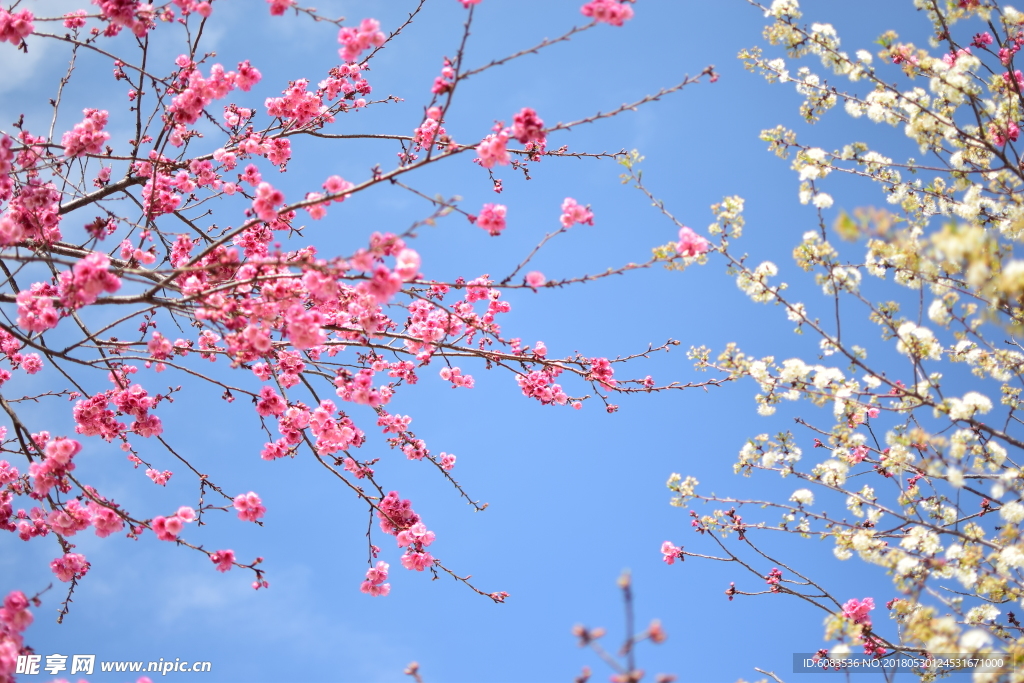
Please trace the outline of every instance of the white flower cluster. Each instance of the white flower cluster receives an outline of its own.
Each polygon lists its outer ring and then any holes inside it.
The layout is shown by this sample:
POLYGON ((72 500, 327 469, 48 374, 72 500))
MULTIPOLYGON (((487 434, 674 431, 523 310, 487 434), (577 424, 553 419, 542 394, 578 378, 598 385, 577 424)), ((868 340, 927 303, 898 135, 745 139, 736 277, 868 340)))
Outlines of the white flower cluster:
POLYGON ((765 261, 758 266, 753 272, 746 270, 741 271, 737 277, 737 285, 743 291, 755 302, 764 303, 772 300, 780 287, 768 287, 767 282, 768 278, 777 275, 778 269, 773 262, 765 261))
POLYGON ((900 542, 900 546, 905 549, 911 551, 916 551, 929 556, 933 556, 942 551, 942 548, 938 534, 920 525, 911 528, 900 542))
POLYGON ((947 412, 951 420, 965 420, 973 418, 978 413, 983 414, 988 413, 992 408, 992 401, 979 392, 972 391, 965 394, 962 399, 954 398, 948 398, 934 411, 937 418, 942 412, 947 412))
POLYGON ((926 328, 918 326, 911 322, 904 322, 897 330, 897 336, 899 340, 897 344, 897 351, 902 354, 924 359, 938 360, 941 356, 942 348, 932 332, 926 328))
POLYGON ((790 501, 795 502, 801 505, 805 505, 809 506, 814 504, 814 495, 809 489, 803 488, 795 491, 793 493, 790 497, 790 501))

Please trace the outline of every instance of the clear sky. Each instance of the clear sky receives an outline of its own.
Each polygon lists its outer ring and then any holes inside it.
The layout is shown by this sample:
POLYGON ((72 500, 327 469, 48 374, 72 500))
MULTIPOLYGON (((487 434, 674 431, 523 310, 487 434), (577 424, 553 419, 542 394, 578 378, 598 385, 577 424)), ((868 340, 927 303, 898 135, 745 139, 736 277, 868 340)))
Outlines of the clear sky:
MULTIPOLYGON (((464 362, 477 387, 452 391, 431 365, 388 408, 414 417, 412 427, 433 449, 458 455, 454 476, 488 510, 476 514, 430 469, 388 450, 369 410, 352 411, 371 439, 364 450, 380 458, 381 480, 408 498, 437 536, 434 555, 485 590, 511 593, 500 606, 451 581, 401 569, 398 550, 386 544, 382 558, 391 563, 391 596, 374 599, 357 591, 365 571, 366 508, 306 457, 264 463, 258 417, 247 402, 223 403, 219 390, 180 377, 144 375, 152 385, 183 384, 174 404, 159 410, 171 442, 230 492, 257 491, 269 509, 262 529, 225 514, 183 536, 193 543, 234 549, 241 560, 263 555, 271 589, 254 592, 243 570, 219 574, 205 557, 146 535, 140 540, 75 538, 92 564, 63 625, 54 623, 63 585, 50 589, 25 639, 41 654, 95 654, 99 660, 209 660, 212 674, 168 675, 166 680, 379 682, 405 680, 401 670, 414 659, 428 682, 568 681, 588 664, 603 681, 609 672, 570 635, 574 623, 608 627, 612 650, 622 636, 622 608, 615 580, 624 568, 633 572, 638 628, 658 617, 669 635, 666 644, 640 646, 641 668, 694 681, 757 680, 754 667, 777 671, 784 680, 813 681, 815 676, 791 674, 792 654, 823 647, 822 611, 779 595, 726 599, 728 585, 757 592, 765 583, 730 566, 692 560, 666 567, 658 548, 667 539, 700 553, 714 548, 691 531, 686 510, 670 507, 665 482, 671 472, 696 475, 704 489, 759 498, 788 498, 794 482, 733 476, 732 463, 747 437, 792 428, 793 416, 814 414, 809 406, 758 417, 751 384, 614 398, 621 410, 609 416, 595 399, 579 410, 540 405, 522 395, 510 373, 464 362)), ((789 257, 801 234, 816 225, 814 209, 799 204, 797 176, 758 139, 760 130, 784 123, 825 148, 866 137, 906 153, 901 131, 881 130, 836 111, 814 130, 801 127, 792 86, 769 86, 735 59, 739 49, 764 43, 762 13, 740 0, 641 0, 625 27, 605 26, 473 78, 461 86, 445 127, 462 143, 475 140, 528 105, 549 124, 578 119, 634 101, 714 64, 720 77, 625 114, 550 137, 549 146, 589 152, 639 149, 648 185, 680 219, 702 233, 711 219, 709 205, 735 193, 747 199, 747 230, 740 247, 755 262, 772 259, 811 305, 828 305, 789 257)), ((658 383, 700 381, 684 351, 702 343, 717 351, 731 340, 757 356, 815 358, 818 340, 794 336, 782 310, 750 303, 713 256, 707 266, 677 273, 654 269, 554 291, 510 292, 504 334, 546 343, 551 357, 632 355, 675 338, 682 345, 617 368, 618 378, 653 376, 658 383)), ((530 177, 503 167, 504 193, 495 196, 486 172, 462 155, 406 181, 424 194, 458 195, 469 212, 490 201, 508 205, 508 229, 495 239, 455 215, 422 232, 414 244, 431 279, 506 275, 557 223, 565 196, 591 206, 596 220, 554 240, 532 262, 551 280, 591 274, 649 258, 651 248, 676 239, 676 228, 619 178, 621 168, 610 160, 548 158, 530 166, 530 177)), ((235 100, 257 106, 298 78, 318 82, 337 61, 336 28, 304 19, 272 17, 261 0, 216 1, 208 46, 227 67, 248 58, 265 76, 258 89, 235 100)), ((333 132, 410 134, 420 120, 443 57, 456 53, 465 12, 457 0, 428 0, 417 19, 372 62, 373 96, 403 99, 339 117, 333 132)), ((585 23, 578 0, 482 0, 466 52, 468 65, 484 64, 585 23)), ((162 490, 131 469, 120 450, 93 436, 78 461, 81 475, 144 518, 196 503, 197 482, 155 447, 147 453, 176 477, 162 490)), ((377 230, 399 232, 431 212, 430 204, 397 187, 384 187, 354 197, 305 232, 324 256, 349 254, 377 230)), ((54 44, 30 38, 28 56, 0 44, 0 130, 22 113, 33 131, 48 128, 48 104, 68 56, 54 44)), ((315 188, 332 173, 356 182, 396 163, 396 142, 302 140, 281 186, 290 198, 315 188)), ((880 605, 895 594, 886 576, 858 561, 836 562, 830 545, 781 539, 770 548, 824 583, 840 600, 872 596, 880 605)), ((805 20, 835 23, 847 51, 866 48, 888 27, 912 35, 922 27, 910 3, 804 1, 805 20)), ((57 130, 71 127, 83 107, 110 109, 115 142, 127 139, 125 94, 102 59, 88 59, 75 72, 57 130)), ((49 538, 28 543, 0 536, 0 591, 38 592, 54 579, 46 568, 59 549, 49 538)), ((377 18, 390 31, 417 5, 411 0, 318 2, 323 14, 377 18)), ((823 187, 837 199, 831 212, 885 202, 874 187, 831 178, 823 187)), ((71 434, 70 403, 25 409, 33 428, 71 434)), ((161 25, 150 58, 165 72, 180 49, 161 25)), ((213 220, 237 225, 243 218, 226 203, 213 220)))

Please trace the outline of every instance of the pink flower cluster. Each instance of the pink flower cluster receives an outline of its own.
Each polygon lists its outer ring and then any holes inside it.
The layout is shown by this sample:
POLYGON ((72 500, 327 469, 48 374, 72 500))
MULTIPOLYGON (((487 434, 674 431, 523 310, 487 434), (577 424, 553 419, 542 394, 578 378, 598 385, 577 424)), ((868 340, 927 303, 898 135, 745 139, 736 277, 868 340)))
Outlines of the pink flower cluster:
POLYGON ((391 585, 389 583, 385 583, 388 577, 389 564, 379 560, 374 568, 367 569, 366 578, 362 583, 359 590, 372 596, 385 596, 389 594, 391 585))
POLYGON ((17 325, 23 329, 32 332, 43 332, 56 326, 59 320, 59 315, 53 304, 57 289, 51 285, 43 283, 34 283, 30 289, 19 292, 16 298, 18 311, 17 325))
POLYGON ((615 388, 617 383, 613 378, 614 371, 607 358, 598 357, 596 358, 591 358, 591 367, 588 376, 589 380, 598 382, 606 389, 610 390, 615 388))
POLYGON ((295 5, 295 0, 265 0, 271 5, 270 10, 270 14, 273 16, 281 16, 291 7, 295 5))
POLYGON ((316 438, 315 444, 318 454, 326 455, 363 445, 365 438, 363 433, 348 416, 340 412, 338 417, 334 419, 333 415, 337 410, 335 404, 329 400, 322 400, 310 417, 310 428, 316 438))
POLYGON ((60 581, 67 582, 84 577, 88 572, 90 565, 86 560, 85 556, 77 553, 67 553, 61 557, 53 560, 50 564, 51 569, 60 581))
MULTIPOLYGON (((111 374, 110 379, 115 384, 115 388, 96 394, 89 398, 77 401, 73 409, 73 414, 76 424, 76 433, 88 436, 98 435, 109 443, 118 438, 125 438, 127 427, 116 419, 113 411, 107 405, 112 402, 120 414, 135 417, 129 430, 146 438, 160 435, 163 431, 161 420, 148 412, 155 408, 164 397, 160 395, 150 396, 140 384, 129 384, 128 374, 138 370, 133 366, 127 366, 117 374, 111 374)), ((164 342, 170 342, 160 336, 164 342)))
POLYGON ((329 109, 323 104, 319 93, 307 91, 308 82, 305 78, 291 82, 288 89, 284 91, 283 96, 275 98, 266 98, 265 105, 269 116, 281 118, 285 122, 287 127, 299 127, 304 126, 318 117, 323 117, 329 109))
POLYGON ((869 597, 862 600, 854 599, 848 600, 843 606, 843 616, 852 620, 858 624, 863 624, 870 628, 872 622, 868 613, 876 607, 872 598, 869 597))
POLYGON ((488 169, 492 168, 496 165, 508 165, 510 162, 507 146, 509 135, 507 130, 500 130, 485 137, 477 147, 476 150, 479 156, 477 160, 480 165, 488 169))
POLYGON ((535 371, 524 374, 517 375, 517 381, 522 391, 523 395, 537 399, 544 405, 555 403, 559 405, 565 405, 568 400, 568 396, 564 392, 560 386, 553 381, 561 372, 560 368, 550 367, 543 370, 535 371))
POLYGON ((9 42, 14 45, 20 45, 23 39, 32 33, 34 29, 33 21, 34 15, 28 10, 24 10, 12 14, 0 6, 0 43, 5 42, 9 42))
POLYGON ((193 124, 199 119, 205 109, 213 100, 223 98, 237 86, 246 92, 261 79, 261 74, 247 62, 239 63, 239 71, 225 71, 221 64, 214 64, 211 68, 209 78, 204 77, 186 55, 180 55, 177 61, 182 70, 176 81, 178 92, 167 108, 167 114, 175 124, 193 124))
POLYGON ((1011 120, 1007 123, 1005 127, 1001 128, 993 124, 989 124, 989 133, 996 145, 1003 146, 1009 141, 1016 141, 1020 133, 1020 129, 1017 123, 1011 120))
POLYGON ((411 527, 420 521, 420 516, 413 511, 410 499, 400 499, 398 491, 390 491, 380 502, 377 513, 381 530, 388 534, 397 536, 400 531, 411 527))
POLYGON ((374 373, 372 369, 363 368, 353 377, 344 375, 340 375, 335 379, 336 393, 343 400, 363 405, 374 407, 386 405, 391 396, 391 391, 386 385, 379 388, 373 388, 373 379, 374 373))
POLYGON ((669 541, 665 540, 661 547, 661 552, 663 555, 663 560, 666 564, 671 565, 678 559, 681 561, 684 560, 683 548, 679 546, 676 546, 669 541))
POLYGON ((368 68, 366 65, 352 64, 346 64, 330 69, 329 77, 318 84, 320 97, 330 101, 341 95, 345 96, 335 106, 344 111, 350 107, 359 108, 365 106, 366 102, 365 98, 356 97, 357 94, 367 95, 373 90, 367 80, 361 75, 362 71, 368 68))
POLYGON ((593 225, 593 213, 586 207, 579 205, 575 199, 571 198, 565 198, 561 207, 562 213, 560 217, 560 221, 564 228, 568 228, 575 224, 584 224, 593 225))
POLYGON ((64 305, 72 310, 94 303, 102 292, 112 293, 118 291, 121 285, 121 280, 109 270, 110 262, 106 254, 99 252, 93 252, 77 262, 71 271, 62 272, 59 279, 61 300, 64 305))
POLYGON ((452 368, 446 367, 442 367, 439 374, 441 378, 452 383, 452 388, 464 387, 467 388, 473 388, 474 384, 474 378, 470 375, 462 375, 461 369, 457 367, 452 368))
POLYGON ((592 0, 581 7, 581 12, 584 16, 593 17, 595 22, 606 23, 615 26, 622 26, 624 22, 632 18, 634 13, 630 4, 631 0, 622 1, 618 0, 592 0))
POLYGON ((210 559, 216 566, 217 571, 226 572, 231 569, 235 561, 235 555, 233 551, 229 549, 230 550, 221 550, 210 554, 210 559))
POLYGON ((46 457, 40 462, 32 462, 29 467, 29 476, 33 485, 32 498, 43 499, 55 485, 62 492, 68 492, 71 487, 65 475, 75 468, 72 458, 81 450, 81 444, 77 441, 61 437, 48 442, 49 435, 45 432, 33 435, 33 439, 38 446, 42 447, 46 457))
MULTIPOLYGON (((4 246, 28 239, 35 239, 45 242, 54 242, 61 239, 59 206, 60 194, 52 183, 44 183, 37 177, 32 177, 25 183, 20 185, 18 194, 12 198, 5 213, 0 216, 0 246, 4 246)), ((0 197, 10 193, 11 179, 7 174, 0 174, 0 197)), ((8 165, 2 162, 3 152, 2 140, 0 142, 0 166, 8 165)))
POLYGON ((261 504, 261 500, 258 495, 253 492, 248 492, 250 493, 237 495, 233 500, 233 506, 238 512, 238 516, 241 520, 254 522, 265 514, 266 508, 261 504))
POLYGON ((168 541, 175 541, 183 528, 185 523, 189 523, 195 520, 195 511, 191 508, 183 505, 175 514, 168 517, 160 516, 154 517, 151 522, 151 527, 159 540, 168 541))
POLYGON ((438 77, 436 77, 431 89, 431 92, 436 95, 441 95, 450 91, 454 85, 456 73, 449 59, 445 58, 441 73, 438 77))
POLYGON ((358 27, 344 27, 339 30, 338 41, 342 46, 339 53, 343 61, 347 63, 355 62, 362 52, 373 47, 380 47, 386 40, 384 33, 379 30, 380 26, 378 20, 367 18, 362 20, 358 27))
POLYGON ((506 205, 488 203, 483 205, 480 215, 475 218, 475 224, 479 227, 488 231, 490 235, 497 236, 505 229, 507 209, 506 205))
POLYGON ((284 203, 284 193, 274 188, 270 183, 264 182, 260 182, 257 188, 256 197, 253 202, 253 209, 261 221, 268 222, 272 222, 276 220, 278 216, 277 207, 284 203))
POLYGON ((111 36, 117 35, 123 27, 132 31, 134 35, 141 37, 147 34, 154 26, 154 7, 150 4, 144 4, 136 0, 92 0, 93 4, 100 8, 102 16, 110 22, 104 35, 111 36))
POLYGON ((64 133, 61 143, 64 147, 64 155, 70 158, 79 157, 89 154, 97 155, 103 153, 103 146, 111 135, 103 130, 108 120, 108 114, 107 110, 85 109, 83 111, 85 118, 70 131, 64 133))
POLYGON ((532 108, 524 107, 520 112, 514 115, 511 135, 523 144, 534 143, 541 145, 546 144, 546 135, 544 131, 544 123, 532 108))
POLYGON ((409 499, 401 500, 397 491, 391 491, 380 502, 377 513, 382 531, 397 537, 398 546, 407 549, 401 560, 403 567, 411 570, 422 571, 434 564, 434 558, 424 549, 435 540, 435 534, 427 529, 416 513, 412 509, 409 499))
POLYGON ((20 591, 11 591, 4 599, 3 606, 0 610, 0 681, 13 681, 19 655, 25 652, 24 643, 22 634, 33 621, 33 616, 29 609, 29 599, 20 591))
POLYGON ((678 253, 685 257, 694 257, 706 253, 710 247, 708 240, 696 233, 688 227, 684 226, 679 230, 679 240, 676 247, 678 253))
POLYGON ((942 59, 943 63, 950 67, 954 66, 958 58, 965 55, 971 55, 971 51, 970 48, 962 48, 954 52, 943 55, 942 59))

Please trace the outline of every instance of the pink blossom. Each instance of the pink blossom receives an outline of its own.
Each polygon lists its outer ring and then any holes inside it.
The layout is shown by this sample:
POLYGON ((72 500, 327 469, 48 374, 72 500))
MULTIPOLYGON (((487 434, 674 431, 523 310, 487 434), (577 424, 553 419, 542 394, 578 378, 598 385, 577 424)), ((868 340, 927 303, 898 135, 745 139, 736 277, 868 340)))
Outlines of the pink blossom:
POLYGON ((151 527, 159 540, 172 541, 176 539, 183 527, 182 520, 177 517, 172 515, 171 517, 158 516, 153 518, 151 522, 151 527))
POLYGON ((72 499, 66 503, 62 509, 52 510, 47 517, 47 523, 54 532, 66 537, 72 536, 88 527, 91 522, 91 517, 87 507, 83 507, 77 499, 72 499))
POLYGON ((593 225, 593 213, 586 207, 579 205, 574 198, 567 198, 563 201, 562 208, 562 213, 560 217, 560 221, 564 228, 569 228, 575 223, 593 225))
POLYGON ((480 165, 489 169, 496 165, 509 165, 510 159, 507 150, 508 134, 508 130, 503 130, 489 135, 483 139, 476 149, 479 156, 477 160, 480 165))
POLYGON ((409 528, 398 533, 397 538, 398 547, 405 547, 411 545, 415 545, 418 547, 428 547, 435 539, 435 533, 428 530, 422 522, 418 522, 409 528))
POLYGON ((85 556, 77 553, 66 553, 63 557, 55 559, 50 563, 51 569, 58 579, 64 582, 69 582, 74 579, 79 579, 85 576, 91 566, 86 560, 85 556))
POLYGON ((442 367, 439 374, 441 378, 452 383, 452 388, 462 387, 469 388, 474 388, 475 382, 471 375, 463 375, 461 369, 457 367, 442 367))
POLYGON ((346 63, 355 62, 362 52, 373 47, 378 47, 384 43, 386 39, 384 33, 379 30, 379 23, 376 19, 367 18, 362 20, 358 28, 352 27, 344 27, 339 30, 338 41, 342 46, 338 53, 346 63))
MULTIPOLYGON (((20 632, 26 630, 33 620, 33 616, 29 610, 29 601, 21 591, 11 591, 6 597, 3 602, 3 606, 0 610, 0 623, 5 624, 12 630, 16 632, 20 632)), ((0 668, 0 673, 2 673, 2 668, 0 668)))
POLYGON ((429 552, 418 552, 410 549, 401 558, 402 565, 407 569, 418 571, 423 571, 434 564, 434 559, 429 552))
MULTIPOLYGON (((336 195, 345 192, 353 187, 353 183, 349 182, 339 176, 335 175, 330 177, 323 183, 323 187, 330 195, 336 195)), ((342 194, 340 197, 335 197, 334 202, 340 202, 344 201, 347 195, 342 194)))
POLYGON ((42 332, 57 326, 59 319, 59 315, 53 304, 53 296, 57 293, 56 288, 44 283, 34 283, 30 289, 19 292, 16 298, 18 309, 17 325, 30 332, 42 332))
POLYGON ((962 48, 954 52, 943 55, 942 60, 946 65, 951 67, 955 65, 958 58, 962 56, 971 54, 970 48, 962 48))
POLYGON ((296 304, 288 308, 285 317, 288 328, 288 336, 294 348, 305 350, 321 345, 326 341, 326 336, 322 329, 325 319, 316 309, 305 309, 301 304, 296 304))
POLYGON ((584 16, 593 17, 595 22, 599 22, 607 23, 614 26, 622 26, 625 21, 633 17, 633 10, 630 4, 616 0, 592 0, 581 7, 581 12, 584 16))
POLYGON ((303 126, 318 117, 329 116, 327 108, 317 93, 308 91, 308 80, 300 79, 290 83, 289 87, 284 92, 282 97, 268 98, 264 102, 269 116, 282 118, 288 126, 295 127, 303 126))
POLYGON ((1007 71, 1001 75, 1004 82, 1009 85, 1011 82, 1015 82, 1018 88, 1024 87, 1024 76, 1020 70, 1015 70, 1012 75, 1007 71))
POLYGON ((92 501, 88 502, 88 509, 91 515, 91 522, 98 537, 104 538, 120 531, 124 527, 124 523, 122 519, 115 510, 92 501))
POLYGON ((859 624, 864 624, 869 627, 871 626, 871 620, 868 612, 874 609, 875 606, 872 598, 869 597, 862 600, 852 599, 848 600, 843 606, 843 616, 848 618, 859 624))
POLYGON ((542 272, 536 271, 531 271, 526 276, 525 280, 527 285, 535 289, 542 286, 546 283, 546 279, 542 272))
POLYGON ((553 403, 563 405, 567 403, 568 397, 559 385, 554 383, 553 379, 558 371, 556 367, 518 375, 516 378, 524 396, 535 398, 545 405, 553 403))
POLYGON ((271 222, 277 219, 277 212, 276 207, 284 202, 284 195, 281 191, 274 188, 267 182, 260 182, 257 188, 256 198, 253 203, 253 208, 260 220, 267 222, 271 222))
POLYGON ((272 415, 279 416, 283 414, 287 407, 287 405, 283 398, 270 386, 263 386, 260 391, 256 406, 257 413, 264 417, 272 415))
POLYGON ((210 560, 216 565, 216 569, 221 572, 226 572, 231 569, 235 561, 235 553, 231 550, 222 550, 210 554, 210 560))
POLYGON ((459 0, 463 6, 463 7, 468 9, 470 6, 478 4, 482 1, 480 0, 459 0))
POLYGON ((375 567, 367 569, 366 578, 362 583, 360 587, 361 592, 369 594, 373 596, 386 596, 390 591, 390 584, 385 583, 388 577, 389 564, 382 561, 378 561, 375 567))
POLYGON ((59 437, 45 444, 44 451, 47 457, 47 460, 51 460, 62 465, 67 465, 71 460, 81 449, 81 444, 76 440, 59 437))
POLYGON ((606 389, 610 390, 616 388, 617 382, 613 378, 613 370, 608 359, 599 357, 590 359, 591 363, 590 371, 587 378, 593 381, 597 381, 606 389))
POLYGON ((165 360, 171 357, 174 348, 170 340, 165 337, 158 331, 154 331, 151 339, 147 345, 147 349, 152 356, 159 360, 165 360))
POLYGON ((440 455, 440 464, 442 469, 446 471, 450 471, 454 468, 456 460, 456 456, 452 454, 448 454, 443 452, 440 455))
POLYGON ((1020 129, 1017 123, 1013 121, 1009 121, 1004 128, 997 127, 994 123, 989 125, 989 132, 995 143, 1001 146, 1007 144, 1008 141, 1016 141, 1020 133, 1020 129))
POLYGON ((295 0, 266 0, 271 5, 270 10, 270 14, 273 16, 281 16, 291 7, 295 4, 295 0))
POLYGON ((253 492, 236 496, 233 501, 233 505, 238 512, 238 516, 241 520, 254 522, 265 514, 266 508, 261 504, 261 500, 258 495, 253 492))
POLYGON ((10 13, 4 8, 0 7, 0 43, 5 42, 9 42, 16 46, 20 45, 23 39, 32 33, 34 29, 33 21, 34 17, 31 11, 25 10, 15 13, 10 13))
POLYGON ((138 37, 145 36, 154 25, 153 19, 154 14, 152 5, 142 3, 137 0, 93 0, 93 4, 99 6, 103 17, 110 22, 106 35, 112 36, 117 34, 122 27, 128 28, 138 37))
POLYGON ((683 560, 682 547, 676 546, 669 541, 665 540, 661 547, 661 552, 663 555, 663 561, 667 564, 672 565, 678 559, 683 560))
POLYGON ((372 278, 368 281, 361 282, 358 287, 359 291, 370 295, 376 303, 381 305, 385 304, 396 294, 401 290, 403 282, 400 275, 391 271, 384 265, 378 265, 374 270, 372 278))
POLYGON ((164 487, 172 476, 172 472, 166 470, 161 472, 152 468, 148 468, 145 473, 154 483, 155 483, 164 487))
POLYGON ((84 8, 65 14, 63 24, 65 28, 74 29, 84 27, 86 23, 85 19, 87 12, 84 8))
POLYGON ((678 253, 685 257, 694 257, 706 253, 710 247, 710 243, 703 237, 699 235, 688 227, 684 226, 679 230, 679 240, 676 248, 678 253))
POLYGON ((121 281, 117 276, 109 271, 110 263, 106 254, 93 252, 76 263, 72 270, 63 272, 60 276, 60 289, 63 303, 70 308, 78 308, 95 302, 101 292, 113 293, 120 289, 121 281))
POLYGON ((504 204, 484 204, 480 214, 475 221, 476 225, 488 231, 490 235, 495 236, 499 235, 506 226, 506 218, 507 208, 504 204))
POLYGON ((409 499, 401 500, 397 491, 390 491, 379 503, 377 513, 382 531, 389 534, 397 535, 401 529, 409 528, 420 521, 420 517, 412 509, 409 499))
POLYGON ((108 120, 108 114, 107 110, 85 109, 83 121, 75 125, 72 130, 64 133, 61 143, 64 147, 64 155, 70 158, 83 156, 87 154, 97 155, 103 153, 103 146, 110 137, 109 133, 102 131, 108 120))
POLYGON ((421 259, 418 253, 411 249, 401 249, 396 258, 396 263, 395 272, 403 281, 408 282, 415 279, 418 276, 421 263, 421 259))
POLYGON ((541 145, 545 144, 546 140, 546 136, 543 129, 544 123, 532 108, 524 107, 520 112, 514 115, 511 135, 523 144, 534 143, 541 145))

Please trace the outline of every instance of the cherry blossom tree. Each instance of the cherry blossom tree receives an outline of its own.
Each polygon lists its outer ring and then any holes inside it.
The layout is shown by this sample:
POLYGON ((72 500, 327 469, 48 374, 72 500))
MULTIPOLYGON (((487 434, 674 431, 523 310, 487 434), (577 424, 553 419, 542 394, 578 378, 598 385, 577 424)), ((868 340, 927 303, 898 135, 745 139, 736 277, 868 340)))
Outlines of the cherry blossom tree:
POLYGON ((414 245, 422 229, 458 220, 499 239, 515 209, 497 201, 470 207, 457 197, 432 196, 416 186, 423 169, 452 164, 476 165, 482 180, 501 193, 500 169, 529 178, 530 165, 586 158, 632 162, 629 155, 555 147, 562 132, 625 113, 717 75, 708 67, 635 101, 554 125, 526 102, 483 137, 469 138, 447 124, 467 80, 592 30, 611 31, 633 18, 633 4, 624 0, 593 0, 581 6, 581 23, 557 36, 485 64, 471 64, 464 55, 480 0, 459 0, 466 10, 461 42, 437 57, 438 76, 420 92, 401 95, 422 102, 422 120, 414 130, 351 135, 342 124, 351 116, 367 117, 401 99, 376 93, 370 68, 421 12, 426 0, 414 3, 405 23, 387 28, 374 19, 333 19, 290 0, 271 0, 260 8, 283 21, 335 24, 339 61, 328 72, 273 84, 262 77, 259 57, 224 65, 204 47, 223 0, 144 4, 136 0, 96 0, 90 6, 52 17, 25 6, 0 7, 0 42, 5 50, 61 49, 68 55, 68 70, 56 89, 48 118, 25 116, 0 131, 1 384, 0 528, 25 541, 52 545, 51 574, 64 593, 9 585, 0 615, 0 681, 13 680, 34 606, 53 600, 66 616, 76 587, 97 570, 76 546, 76 534, 156 538, 207 557, 213 571, 248 571, 255 590, 271 586, 262 560, 189 541, 190 529, 216 522, 224 511, 257 526, 269 511, 256 491, 230 490, 205 473, 208 455, 177 447, 175 433, 195 427, 162 418, 168 404, 210 391, 253 416, 267 439, 253 466, 288 467, 276 460, 313 459, 367 521, 367 567, 351 569, 350 590, 387 597, 394 568, 453 578, 484 598, 503 603, 509 593, 484 587, 431 554, 438 530, 376 471, 381 458, 402 458, 424 476, 440 477, 475 510, 483 506, 456 480, 457 457, 415 435, 411 416, 390 412, 389 403, 421 381, 440 381, 470 391, 480 370, 507 373, 511 389, 553 410, 594 409, 615 413, 614 395, 709 387, 731 380, 731 370, 706 381, 657 383, 650 377, 630 378, 624 363, 679 344, 627 350, 617 357, 549 354, 543 341, 528 343, 503 329, 507 291, 561 288, 663 264, 679 268, 706 261, 712 243, 685 226, 647 262, 555 280, 530 267, 548 240, 599 220, 582 196, 553 207, 554 229, 502 280, 474 273, 448 281, 435 279, 414 245), (301 172, 304 158, 292 146, 303 139, 368 142, 392 148, 393 166, 369 168, 363 176, 308 179, 307 192, 288 197, 280 174, 301 172), (423 218, 406 227, 366 226, 360 247, 344 254, 326 251, 317 235, 374 188, 390 188, 423 201, 423 218), (119 453, 141 487, 161 487, 186 477, 193 483, 190 498, 159 512, 131 510, 75 471, 85 452, 119 453), (65 89, 86 61, 112 69, 112 78, 65 131, 65 89), (26 404, 73 417, 74 433, 63 433, 26 404), (114 129, 133 131, 127 145, 111 133, 114 129))

